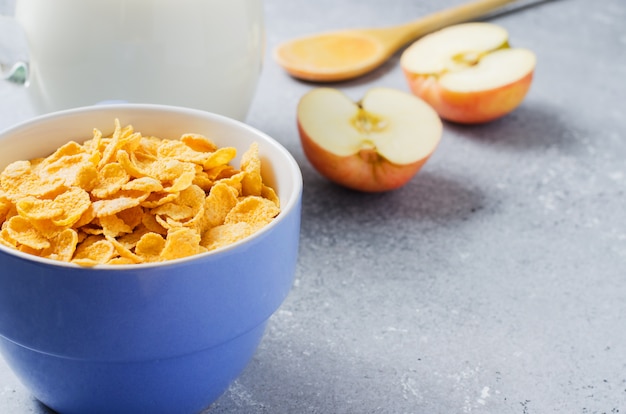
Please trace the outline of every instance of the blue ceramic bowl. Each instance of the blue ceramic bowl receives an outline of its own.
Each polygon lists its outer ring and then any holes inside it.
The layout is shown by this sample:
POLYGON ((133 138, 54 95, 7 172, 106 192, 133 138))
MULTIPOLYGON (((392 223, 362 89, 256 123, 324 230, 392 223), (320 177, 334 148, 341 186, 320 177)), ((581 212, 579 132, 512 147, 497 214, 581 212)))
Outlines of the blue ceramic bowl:
POLYGON ((151 413, 197 413, 208 406, 223 393, 251 359, 263 335, 268 318, 277 310, 290 290, 296 267, 300 226, 302 179, 297 163, 281 145, 266 135, 237 121, 201 111, 153 105, 109 105, 75 109, 39 117, 0 133, 0 170, 13 161, 47 155, 70 139, 79 140, 90 137, 94 126, 109 134, 117 117, 123 125, 131 123, 137 131, 165 138, 177 138, 184 132, 194 132, 209 136, 220 146, 235 146, 242 154, 252 141, 258 142, 265 180, 277 190, 281 203, 281 214, 270 224, 254 235, 230 246, 208 253, 162 263, 84 268, 20 253, 0 245, 0 351, 12 370, 37 399, 60 413, 151 413))

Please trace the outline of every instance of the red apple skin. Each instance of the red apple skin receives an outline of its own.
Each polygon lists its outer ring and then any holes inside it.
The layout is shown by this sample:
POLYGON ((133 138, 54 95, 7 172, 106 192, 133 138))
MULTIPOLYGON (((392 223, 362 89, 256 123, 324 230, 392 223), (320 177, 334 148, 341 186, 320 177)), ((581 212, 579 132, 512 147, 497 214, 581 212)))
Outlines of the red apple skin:
POLYGON ((444 89, 434 76, 414 74, 403 69, 410 88, 413 93, 424 100, 432 106, 441 118, 449 121, 466 124, 475 124, 488 122, 501 117, 511 112, 522 102, 528 91, 532 82, 534 70, 530 72, 525 76, 512 83, 496 88, 482 91, 462 92, 456 92, 444 89))
POLYGON ((308 160, 320 174, 335 183, 350 189, 369 193, 390 191, 403 186, 418 172, 428 159, 430 155, 413 163, 401 165, 392 163, 381 156, 373 149, 363 150, 359 153, 349 156, 338 156, 325 150, 311 139, 298 122, 298 128, 304 153, 308 160))

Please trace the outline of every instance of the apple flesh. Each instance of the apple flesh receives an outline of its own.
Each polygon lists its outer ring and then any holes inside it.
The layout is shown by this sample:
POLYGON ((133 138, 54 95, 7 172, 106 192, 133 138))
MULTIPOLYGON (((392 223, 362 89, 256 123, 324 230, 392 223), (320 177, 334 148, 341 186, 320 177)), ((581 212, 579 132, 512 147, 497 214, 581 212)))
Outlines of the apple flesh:
POLYGON ((442 135, 442 122, 434 110, 422 100, 412 94, 388 88, 374 88, 367 91, 362 100, 355 102, 339 90, 331 88, 318 88, 310 91, 300 99, 297 109, 297 124, 304 152, 307 158, 319 173, 335 183, 351 189, 366 192, 379 192, 393 190, 406 184, 422 167, 438 145, 442 135))
POLYGON ((488 23, 466 23, 448 27, 423 37, 415 42, 402 53, 400 64, 412 92, 430 104, 444 120, 470 124, 487 122, 501 117, 514 110, 523 100, 530 88, 536 63, 535 55, 529 50, 522 48, 510 48, 508 32, 502 27, 488 23))

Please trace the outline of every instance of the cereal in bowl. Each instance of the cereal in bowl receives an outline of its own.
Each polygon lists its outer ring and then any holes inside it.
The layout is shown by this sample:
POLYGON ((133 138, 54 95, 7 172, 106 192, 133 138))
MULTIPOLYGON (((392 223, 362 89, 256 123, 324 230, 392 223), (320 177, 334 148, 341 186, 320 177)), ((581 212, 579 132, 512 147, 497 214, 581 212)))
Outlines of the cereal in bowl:
POLYGON ((178 141, 142 135, 130 125, 122 126, 116 118, 114 133, 106 137, 96 128, 92 137, 81 144, 71 141, 47 157, 10 163, 0 174, 0 243, 15 249, 42 257, 88 266, 100 264, 135 264, 177 259, 216 249, 247 237, 271 222, 280 212, 280 203, 275 191, 263 182, 257 143, 252 144, 242 156, 239 169, 230 164, 237 154, 235 147, 218 148, 209 138, 196 134, 184 134, 178 141))

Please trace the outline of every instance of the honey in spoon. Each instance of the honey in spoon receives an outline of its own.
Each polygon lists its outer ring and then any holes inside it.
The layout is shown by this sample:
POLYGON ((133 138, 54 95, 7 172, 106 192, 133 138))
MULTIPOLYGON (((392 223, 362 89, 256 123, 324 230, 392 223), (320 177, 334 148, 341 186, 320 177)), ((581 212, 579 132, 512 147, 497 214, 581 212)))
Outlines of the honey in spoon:
POLYGON ((474 0, 474 1, 431 14, 420 19, 401 25, 383 28, 346 30, 324 33, 290 40, 278 46, 274 51, 274 59, 293 77, 314 82, 334 82, 346 80, 361 76, 380 66, 405 44, 426 34, 449 25, 477 18, 515 0, 474 0))

